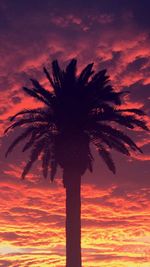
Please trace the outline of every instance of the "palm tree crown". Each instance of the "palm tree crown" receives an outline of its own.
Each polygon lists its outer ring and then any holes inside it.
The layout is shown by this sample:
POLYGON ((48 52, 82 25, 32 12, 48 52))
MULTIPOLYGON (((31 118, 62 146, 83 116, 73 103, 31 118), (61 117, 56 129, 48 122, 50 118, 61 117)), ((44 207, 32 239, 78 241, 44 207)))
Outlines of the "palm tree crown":
POLYGON ((45 104, 43 108, 38 108, 30 110, 23 110, 11 117, 12 124, 5 130, 5 133, 20 126, 25 130, 14 141, 9 147, 6 153, 6 157, 19 142, 27 138, 28 139, 23 148, 23 151, 31 149, 30 157, 22 173, 22 179, 26 176, 35 161, 41 156, 43 172, 44 177, 47 177, 49 169, 51 170, 50 179, 54 179, 58 165, 69 170, 74 166, 78 172, 82 175, 87 168, 92 172, 92 162, 93 158, 90 148, 91 141, 95 145, 99 153, 111 171, 115 174, 115 166, 110 153, 110 149, 114 149, 126 155, 130 156, 130 150, 141 151, 139 147, 135 144, 131 138, 124 133, 117 127, 120 125, 133 130, 137 126, 147 131, 148 129, 143 118, 144 112, 138 109, 123 109, 120 107, 121 103, 121 98, 122 92, 116 92, 111 85, 105 69, 94 74, 92 63, 86 66, 78 76, 76 73, 76 67, 77 63, 76 59, 72 59, 64 71, 61 69, 56 59, 52 63, 52 77, 45 67, 44 72, 52 87, 53 91, 46 90, 36 79, 31 79, 33 87, 32 90, 23 86, 23 90, 29 95, 37 99, 45 104))

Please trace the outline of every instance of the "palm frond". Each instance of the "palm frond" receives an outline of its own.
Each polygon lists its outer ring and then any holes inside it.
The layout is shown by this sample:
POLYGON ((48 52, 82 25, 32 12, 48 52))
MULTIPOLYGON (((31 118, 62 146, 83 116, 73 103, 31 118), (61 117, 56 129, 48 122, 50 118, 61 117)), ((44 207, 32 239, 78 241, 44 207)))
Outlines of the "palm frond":
POLYGON ((26 178, 25 177, 29 172, 33 164, 38 158, 38 157, 40 154, 43 148, 44 144, 44 142, 43 142, 44 140, 41 140, 35 144, 34 147, 31 152, 30 158, 28 162, 24 168, 22 175, 22 179, 26 178))
POLYGON ((82 70, 82 71, 78 79, 78 83, 82 85, 85 85, 88 81, 91 76, 94 72, 93 70, 92 72, 93 64, 93 63, 89 64, 82 70))
POLYGON ((108 113, 107 111, 102 113, 100 111, 99 113, 94 115, 93 118, 94 119, 98 122, 106 121, 113 122, 113 121, 118 123, 119 124, 127 127, 131 129, 133 129, 134 128, 133 121, 131 117, 132 116, 126 116, 119 114, 118 114, 114 111, 112 111, 112 112, 108 110, 108 113))
POLYGON ((7 157, 9 153, 11 153, 16 145, 21 141, 26 138, 29 134, 31 134, 34 129, 34 127, 30 127, 28 128, 20 135, 15 139, 9 147, 5 154, 5 157, 7 157))
POLYGON ((47 101, 51 103, 52 103, 52 99, 54 95, 50 92, 46 90, 46 89, 42 87, 40 83, 36 80, 34 79, 30 79, 32 83, 35 88, 34 91, 35 89, 35 93, 36 92, 42 96, 47 103, 47 101))
POLYGON ((101 132, 97 133, 96 131, 91 138, 92 142, 95 142, 101 144, 101 143, 105 143, 109 148, 117 150, 119 152, 124 154, 128 156, 130 155, 130 153, 128 149, 122 141, 116 137, 105 134, 101 132))
POLYGON ((110 121, 114 121, 121 125, 126 126, 128 128, 133 129, 134 127, 134 126, 130 117, 128 116, 124 116, 117 114, 119 115, 115 114, 114 113, 114 117, 110 118, 110 121))
POLYGON ((99 105, 94 107, 91 111, 91 114, 98 116, 98 114, 105 116, 107 116, 109 114, 113 114, 115 110, 113 105, 109 105, 111 104, 106 102, 102 102, 100 103, 99 104, 99 105))
POLYGON ((32 135, 29 141, 26 143, 25 144, 22 150, 22 152, 24 152, 33 146, 33 145, 36 141, 36 137, 37 133, 35 130, 32 134, 32 135))
POLYGON ((119 152, 128 156, 130 156, 130 153, 128 149, 125 145, 124 143, 119 140, 115 138, 111 138, 113 137, 109 138, 110 142, 110 146, 111 145, 113 149, 117 150, 119 152))
POLYGON ((87 167, 92 174, 93 171, 93 157, 90 150, 89 150, 87 163, 87 167))
MULTIPOLYGON (((99 103, 107 101, 105 102, 111 102, 117 105, 121 105, 121 100, 120 95, 121 97, 122 92, 112 92, 114 91, 110 92, 107 92, 107 89, 105 92, 105 88, 104 88, 99 95, 98 99, 97 99, 99 103)), ((111 87, 110 85, 109 87, 111 87)))
POLYGON ((138 119, 133 115, 125 115, 121 113, 120 114, 117 110, 109 108, 108 109, 106 108, 105 112, 97 112, 97 113, 93 115, 93 119, 95 119, 97 121, 114 121, 121 125, 125 126, 132 129, 136 126, 137 126, 143 129, 148 131, 148 127, 146 126, 146 122, 144 120, 138 119))
MULTIPOLYGON (((102 90, 103 92, 104 87, 106 87, 109 82, 109 76, 105 75, 106 74, 106 70, 105 69, 101 71, 92 76, 91 81, 89 81, 86 87, 87 87, 87 92, 91 93, 92 95, 92 96, 96 97, 100 96, 101 92, 102 90)), ((110 88, 112 92, 111 85, 110 87, 110 88)))
POLYGON ((33 90, 35 89, 30 89, 26 87, 23 87, 23 89, 26 93, 34 98, 35 98, 44 103, 48 106, 50 105, 48 101, 46 101, 43 97, 38 95, 38 93, 33 90))
POLYGON ((109 144, 109 146, 113 148, 119 152, 124 154, 128 156, 130 156, 130 154, 129 150, 121 140, 116 137, 112 136, 110 137, 109 135, 107 141, 109 144))
MULTIPOLYGON (((142 151, 132 140, 129 136, 125 134, 120 130, 114 128, 108 125, 104 124, 100 123, 102 124, 95 124, 95 130, 96 132, 100 132, 100 131, 108 134, 110 137, 113 136, 122 140, 122 142, 126 143, 132 150, 136 151, 138 150, 141 154, 142 152, 142 151)), ((94 131, 94 126, 93 129, 94 131)))
POLYGON ((87 92, 88 98, 89 103, 90 101, 90 109, 96 108, 100 108, 104 103, 104 105, 110 103, 114 105, 121 105, 121 96, 122 92, 117 92, 113 91, 113 89, 110 84, 106 87, 105 88, 102 84, 100 87, 96 86, 96 87, 92 85, 91 88, 87 88, 88 94, 87 92), (104 89, 107 88, 107 90, 104 89))
POLYGON ((146 113, 142 110, 140 109, 136 109, 135 108, 131 109, 117 109, 116 112, 127 112, 134 113, 140 116, 146 115, 144 114, 146 113))
POLYGON ((51 169, 50 178, 53 183, 53 181, 54 179, 56 174, 58 163, 56 159, 54 158, 51 162, 51 169))
POLYGON ((115 165, 110 154, 104 147, 105 146, 99 145, 98 147, 98 151, 100 155, 106 164, 109 169, 110 169, 115 175, 116 171, 115 165))
MULTIPOLYGON (((50 159, 51 159, 51 152, 50 147, 48 143, 46 143, 44 149, 43 153, 42 162, 43 175, 46 179, 47 177, 48 171, 50 159)), ((46 140, 48 141, 47 138, 46 140)))
POLYGON ((26 119, 21 119, 16 122, 12 124, 7 128, 6 129, 4 132, 5 134, 11 129, 13 129, 19 126, 20 126, 30 123, 44 122, 48 122, 47 119, 47 118, 39 116, 35 117, 26 119))
POLYGON ((114 118, 112 120, 116 121, 116 122, 125 126, 132 129, 136 126, 138 126, 138 127, 143 129, 147 131, 149 130, 147 126, 146 127, 146 122, 143 120, 135 118, 135 116, 131 115, 127 115, 117 114, 117 112, 114 113, 114 118))
POLYGON ((47 130, 47 129, 46 127, 41 125, 42 126, 36 127, 35 127, 34 131, 33 131, 30 139, 24 146, 22 150, 22 152, 24 152, 33 146, 34 144, 37 140, 38 139, 42 137, 42 136, 46 134, 47 130))
POLYGON ((122 103, 121 98, 121 94, 122 96, 123 92, 113 92, 109 94, 109 99, 107 100, 106 98, 106 102, 112 102, 117 105, 121 105, 122 103), (112 97, 112 101, 111 99, 112 97))
POLYGON ((43 70, 47 78, 50 83, 50 84, 52 87, 53 89, 55 86, 55 85, 47 69, 46 68, 45 66, 43 69, 43 70))
POLYGON ((99 87, 100 84, 100 86, 103 85, 105 82, 105 84, 110 81, 107 79, 110 77, 105 75, 107 71, 105 68, 104 70, 102 70, 98 72, 94 75, 89 83, 89 86, 94 85, 94 87, 97 86, 99 87))
POLYGON ((38 108, 34 109, 26 109, 21 111, 17 113, 11 117, 10 116, 10 121, 12 121, 17 117, 20 115, 29 114, 37 114, 46 115, 48 112, 48 110, 43 108, 38 108))
POLYGON ((54 82, 54 88, 56 96, 59 96, 62 91, 63 75, 61 68, 60 68, 57 60, 54 60, 52 63, 53 78, 54 82))
POLYGON ((76 76, 76 68, 77 60, 76 59, 72 59, 68 65, 67 65, 65 73, 70 80, 75 80, 76 76))
POLYGON ((141 120, 133 118, 133 119, 132 123, 137 126, 143 129, 144 130, 149 131, 149 128, 147 126, 145 121, 143 120, 141 120))

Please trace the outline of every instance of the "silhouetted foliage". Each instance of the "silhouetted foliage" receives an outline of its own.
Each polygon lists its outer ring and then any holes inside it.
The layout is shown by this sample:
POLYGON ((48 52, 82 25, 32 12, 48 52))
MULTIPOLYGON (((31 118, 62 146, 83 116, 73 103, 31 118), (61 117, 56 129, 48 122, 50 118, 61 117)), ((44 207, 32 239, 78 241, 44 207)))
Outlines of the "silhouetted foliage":
POLYGON ((26 176, 30 170, 33 164, 41 154, 43 173, 45 179, 51 169, 50 177, 53 181, 59 164, 63 169, 75 167, 81 176, 88 168, 92 173, 92 163, 93 159, 89 143, 93 143, 110 170, 114 173, 116 172, 115 166, 110 154, 110 149, 114 149, 126 155, 130 156, 130 150, 138 151, 142 152, 130 137, 123 132, 118 126, 123 126, 130 129, 137 127, 148 130, 143 118, 144 112, 139 109, 124 109, 120 108, 122 92, 116 92, 110 83, 106 70, 102 70, 95 74, 93 70, 93 63, 86 66, 78 76, 76 73, 76 67, 77 63, 76 59, 72 59, 64 71, 61 69, 56 59, 52 63, 52 77, 48 71, 44 66, 44 72, 53 90, 53 91, 45 89, 36 79, 30 79, 33 87, 31 89, 24 87, 22 88, 28 95, 42 102, 46 107, 29 110, 24 110, 11 117, 12 124, 5 130, 6 134, 9 130, 13 130, 20 125, 25 131, 18 137, 14 141, 7 150, 6 157, 19 142, 28 137, 28 142, 23 146, 23 152, 31 148, 31 154, 22 174, 22 179, 26 176))

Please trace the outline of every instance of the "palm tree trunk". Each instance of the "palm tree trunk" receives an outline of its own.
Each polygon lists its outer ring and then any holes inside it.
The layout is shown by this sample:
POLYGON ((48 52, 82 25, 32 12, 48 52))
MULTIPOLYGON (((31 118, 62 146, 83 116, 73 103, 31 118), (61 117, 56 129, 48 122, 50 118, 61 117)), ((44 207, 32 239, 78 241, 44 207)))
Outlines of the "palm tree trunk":
POLYGON ((64 170, 64 185, 66 189, 66 267, 81 267, 81 178, 79 175, 75 175, 75 173, 65 172, 64 170))

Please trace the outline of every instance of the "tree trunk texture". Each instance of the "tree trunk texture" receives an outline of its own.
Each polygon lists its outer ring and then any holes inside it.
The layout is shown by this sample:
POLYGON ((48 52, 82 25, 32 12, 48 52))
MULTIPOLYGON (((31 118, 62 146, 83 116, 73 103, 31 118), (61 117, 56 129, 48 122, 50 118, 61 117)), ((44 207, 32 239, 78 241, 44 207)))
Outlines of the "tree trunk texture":
POLYGON ((64 183, 66 190, 66 267, 81 267, 81 177, 78 175, 73 174, 64 172, 64 183))

